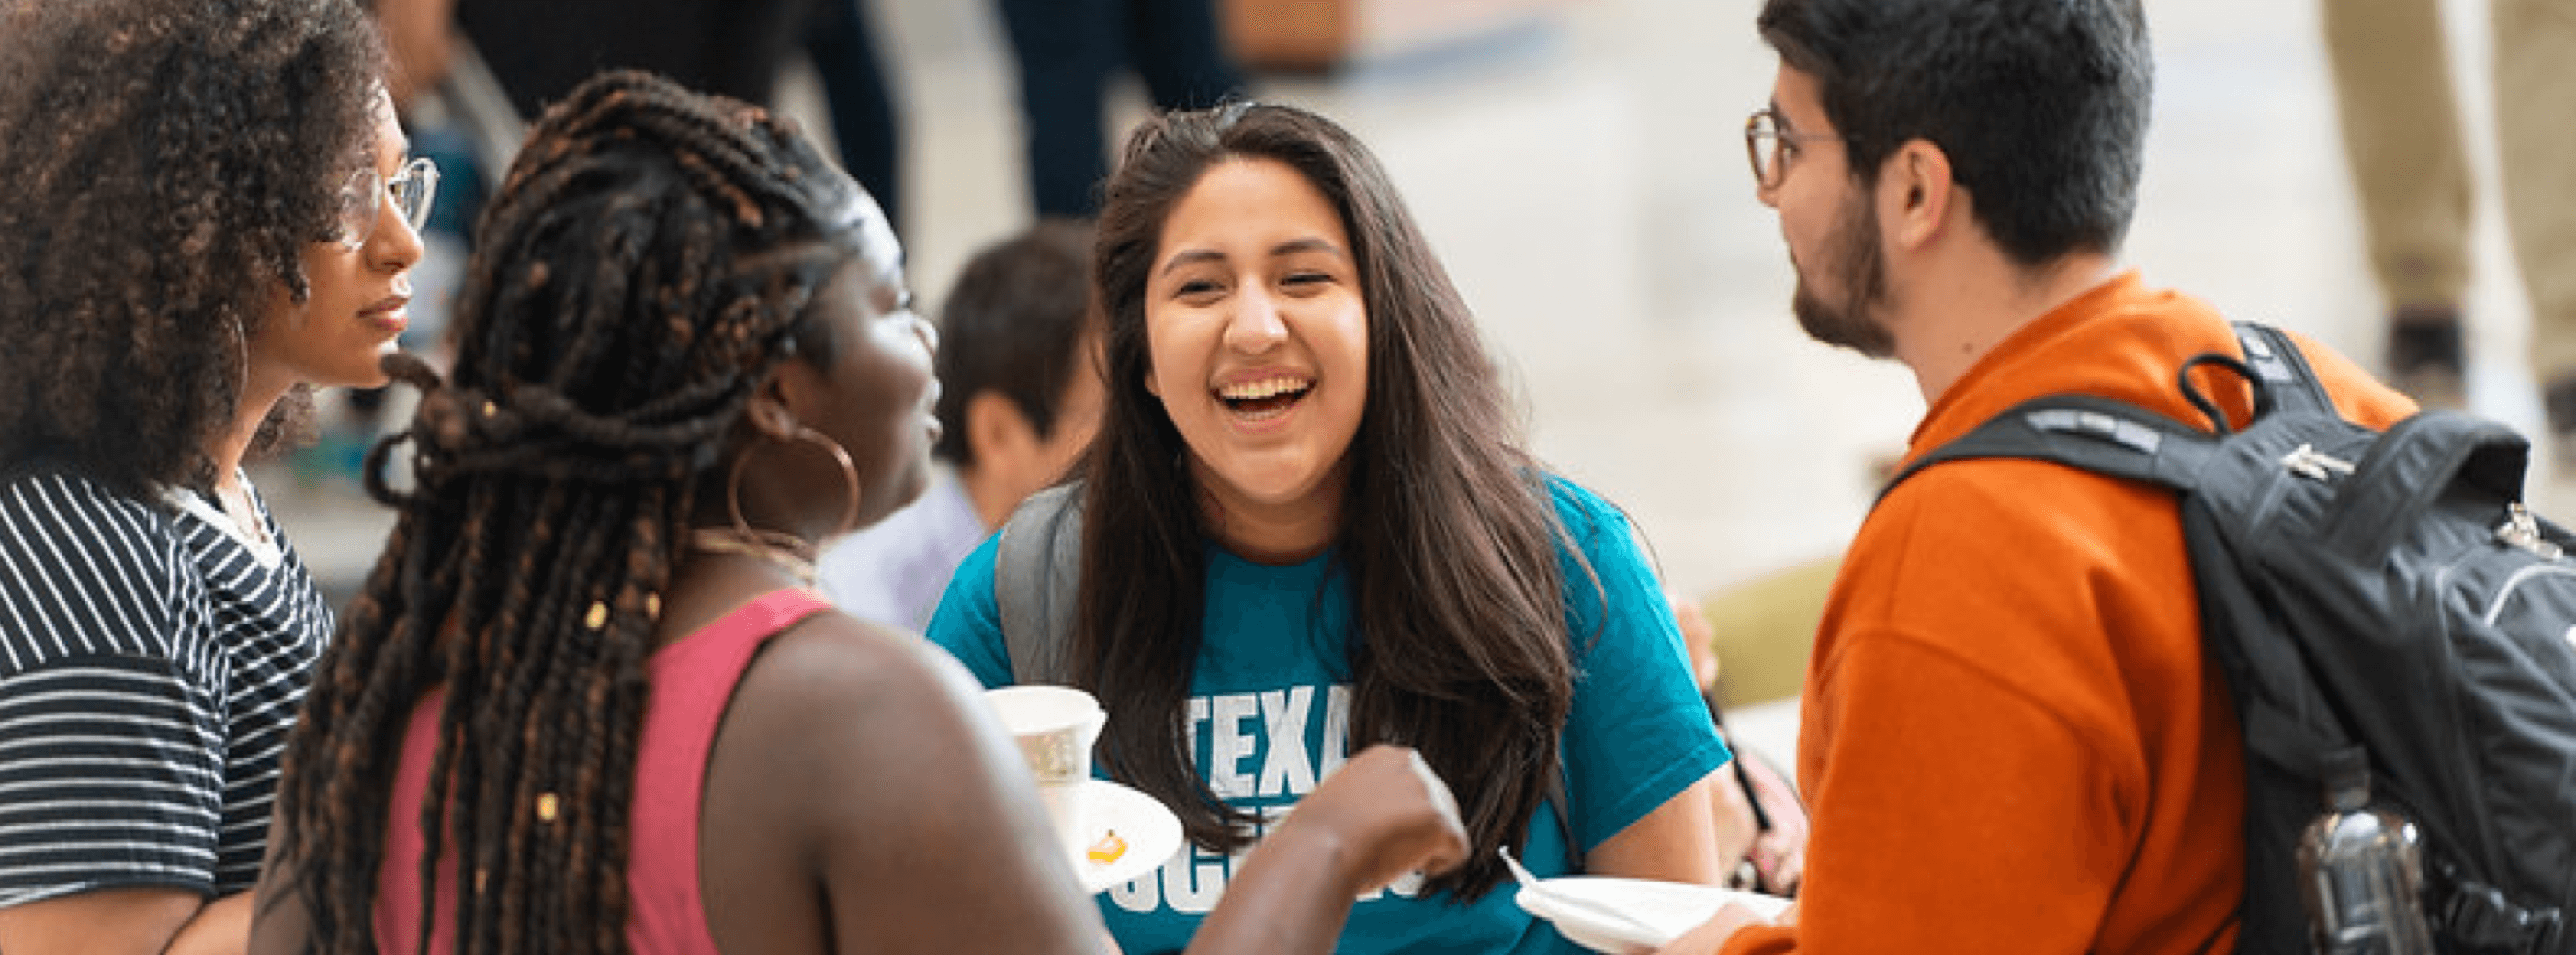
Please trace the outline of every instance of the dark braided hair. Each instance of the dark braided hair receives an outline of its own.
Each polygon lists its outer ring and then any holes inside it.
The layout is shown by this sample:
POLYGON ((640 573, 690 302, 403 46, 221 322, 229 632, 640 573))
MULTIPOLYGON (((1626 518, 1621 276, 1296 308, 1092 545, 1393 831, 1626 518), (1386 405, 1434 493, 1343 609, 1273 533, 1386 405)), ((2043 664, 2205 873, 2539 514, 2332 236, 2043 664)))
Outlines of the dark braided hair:
POLYGON ((446 687, 421 826, 424 940, 441 891, 454 898, 458 953, 625 952, 627 825, 658 605, 692 513, 725 487, 720 465, 743 441, 746 402, 789 355, 826 363, 832 342, 804 308, 834 271, 885 231, 861 229, 874 204, 791 127, 748 105, 692 93, 650 74, 618 71, 588 81, 542 117, 485 216, 459 305, 460 352, 449 384, 416 362, 397 360, 396 375, 426 392, 410 429, 377 446, 369 461, 369 491, 401 510, 389 543, 320 669, 287 753, 277 852, 311 914, 316 949, 333 953, 372 951, 372 916, 395 763, 410 712, 430 687, 446 687), (408 440, 417 490, 400 496, 385 485, 383 464, 408 440), (441 852, 454 852, 454 882, 438 884, 441 852))
MULTIPOLYGON (((242 397, 247 347, 281 285, 300 301, 308 292, 299 253, 331 235, 338 178, 359 163, 371 137, 382 55, 373 27, 349 0, 0 0, 0 229, 0 420, 0 471, 16 472, 46 462, 68 464, 102 485, 148 501, 163 487, 212 483, 206 444, 230 424, 242 397)), ((309 395, 301 388, 281 412, 310 409, 309 395)))

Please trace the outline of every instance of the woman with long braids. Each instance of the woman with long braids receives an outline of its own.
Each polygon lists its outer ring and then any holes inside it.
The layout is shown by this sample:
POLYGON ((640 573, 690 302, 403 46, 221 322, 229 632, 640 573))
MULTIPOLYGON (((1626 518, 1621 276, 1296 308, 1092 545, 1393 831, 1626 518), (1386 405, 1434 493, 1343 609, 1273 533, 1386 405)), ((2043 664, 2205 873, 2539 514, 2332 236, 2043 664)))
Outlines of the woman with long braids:
POLYGON ((1228 857, 1252 843, 1357 745, 1389 741, 1414 747, 1457 790, 1475 847, 1464 867, 1363 900, 1351 916, 1341 952, 1570 950, 1570 943, 1514 903, 1500 849, 1534 869, 1718 883, 1708 777, 1730 757, 1707 718, 1661 588, 1617 509, 1543 469, 1522 450, 1497 376, 1469 313, 1374 158, 1340 126, 1297 108, 1239 103, 1152 119, 1135 132, 1106 188, 1093 268, 1095 298, 1106 315, 1106 412, 1079 485, 1042 493, 958 570, 928 630, 986 684, 1070 681, 1095 693, 1108 713, 1096 765, 1175 808, 1191 841, 1160 872, 1105 893, 1100 906, 1126 952, 1166 952, 1191 936, 1208 899, 1231 888, 1228 857))
POLYGON ((295 430, 316 385, 382 385, 381 359, 401 330, 435 170, 411 159, 382 86, 379 44, 364 14, 347 0, 0 0, 0 688, 0 952, 242 952, 284 735, 332 628, 332 614, 240 466, 295 430))
MULTIPOLYGON (((425 392, 410 430, 376 449, 369 489, 401 511, 391 540, 328 655, 289 745, 254 951, 523 953, 1093 951, 1105 938, 1039 808, 1025 765, 956 664, 924 642, 840 615, 811 590, 813 542, 885 516, 922 490, 935 429, 929 328, 910 311, 896 243, 875 203, 795 130, 754 108, 625 71, 590 80, 543 116, 486 213, 459 306, 457 364, 443 383, 414 361, 397 372, 425 392), (416 488, 397 494, 380 476, 391 452, 406 449, 416 488)), ((1355 893, 1418 865, 1454 863, 1464 840, 1443 788, 1408 751, 1382 749, 1272 856, 1207 945, 1325 952, 1355 893)))

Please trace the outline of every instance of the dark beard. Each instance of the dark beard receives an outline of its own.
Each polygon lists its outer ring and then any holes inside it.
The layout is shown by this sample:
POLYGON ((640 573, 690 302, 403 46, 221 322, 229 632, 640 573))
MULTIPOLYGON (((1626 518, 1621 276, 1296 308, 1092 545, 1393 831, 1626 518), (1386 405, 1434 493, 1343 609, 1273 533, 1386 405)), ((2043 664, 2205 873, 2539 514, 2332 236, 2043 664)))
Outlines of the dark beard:
POLYGON ((1848 348, 1873 359, 1893 357, 1893 334, 1872 314, 1887 298, 1885 262, 1879 242, 1876 215, 1867 190, 1859 190, 1845 204, 1827 241, 1830 256, 1825 265, 1833 267, 1846 296, 1842 302, 1830 304, 1814 293, 1802 271, 1792 301, 1793 314, 1802 329, 1815 340, 1831 346, 1848 348))

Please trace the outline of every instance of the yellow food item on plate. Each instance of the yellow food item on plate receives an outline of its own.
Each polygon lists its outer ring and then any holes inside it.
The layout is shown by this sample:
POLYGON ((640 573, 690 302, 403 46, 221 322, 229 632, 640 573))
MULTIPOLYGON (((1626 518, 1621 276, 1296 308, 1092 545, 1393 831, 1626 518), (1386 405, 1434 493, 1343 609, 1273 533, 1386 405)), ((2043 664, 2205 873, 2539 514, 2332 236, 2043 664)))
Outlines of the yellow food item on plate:
POLYGON ((1114 829, 1107 831, 1103 838, 1089 846, 1085 854, 1087 860, 1094 864, 1105 865, 1117 862, 1128 850, 1128 844, 1114 829))

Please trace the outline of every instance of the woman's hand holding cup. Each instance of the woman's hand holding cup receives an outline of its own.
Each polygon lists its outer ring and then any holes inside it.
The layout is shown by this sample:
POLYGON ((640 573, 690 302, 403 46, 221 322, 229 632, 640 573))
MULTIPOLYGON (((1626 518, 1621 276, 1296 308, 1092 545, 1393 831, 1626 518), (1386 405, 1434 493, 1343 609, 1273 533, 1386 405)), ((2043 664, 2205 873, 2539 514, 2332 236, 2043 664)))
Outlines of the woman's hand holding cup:
POLYGON ((988 689, 985 696, 1025 758, 1036 781, 1040 799, 1069 856, 1078 857, 1090 838, 1085 790, 1092 777, 1091 752, 1105 721, 1105 712, 1088 692, 1069 686, 1027 685, 988 689))

